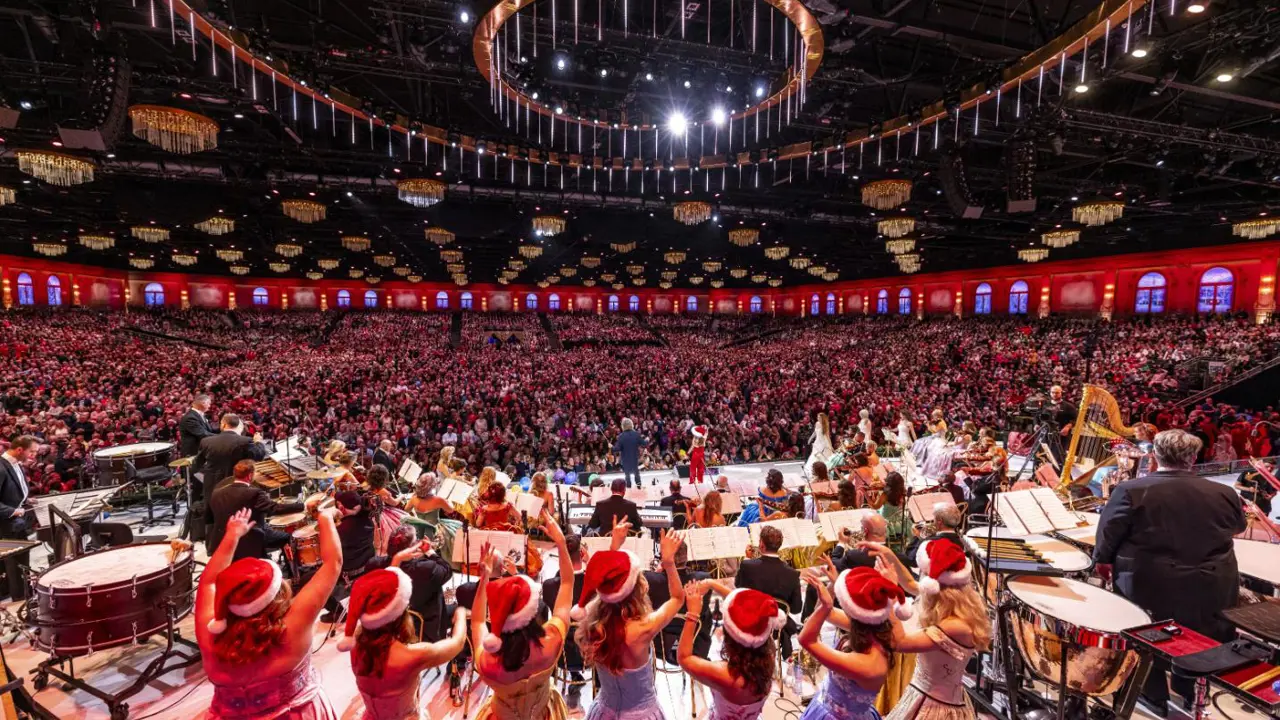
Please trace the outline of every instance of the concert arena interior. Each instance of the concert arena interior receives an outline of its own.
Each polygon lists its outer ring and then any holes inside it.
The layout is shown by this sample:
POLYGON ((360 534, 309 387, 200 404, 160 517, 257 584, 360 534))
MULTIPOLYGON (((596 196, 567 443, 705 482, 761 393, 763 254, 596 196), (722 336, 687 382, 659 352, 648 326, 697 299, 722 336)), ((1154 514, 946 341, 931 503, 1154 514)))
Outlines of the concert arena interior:
POLYGON ((0 719, 271 720, 1104 720, 1280 718, 1280 478, 1280 328, 1274 318, 1280 255, 1280 0, 83 0, 0 3, 0 719))

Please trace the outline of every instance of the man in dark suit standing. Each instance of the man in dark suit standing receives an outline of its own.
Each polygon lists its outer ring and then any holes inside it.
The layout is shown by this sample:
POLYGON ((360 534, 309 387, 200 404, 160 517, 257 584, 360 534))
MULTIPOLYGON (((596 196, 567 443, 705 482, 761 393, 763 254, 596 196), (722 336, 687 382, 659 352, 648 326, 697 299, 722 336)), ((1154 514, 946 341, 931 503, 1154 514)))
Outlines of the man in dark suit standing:
POLYGON ((672 479, 669 484, 670 494, 660 501, 660 506, 672 508, 673 514, 673 521, 672 528, 676 530, 683 530, 687 527, 688 498, 682 495, 680 479, 672 479))
MULTIPOLYGON (((584 580, 585 562, 582 551, 580 535, 573 533, 565 535, 566 545, 573 568, 573 595, 575 599, 580 597, 584 580)), ((576 683, 582 683, 583 677, 584 661, 572 632, 565 638, 564 651, 564 667, 569 671, 571 680, 576 683)), ((543 581, 543 594, 544 602, 553 602, 558 595, 562 580, 558 572, 554 577, 543 581)), ((570 685, 567 699, 572 707, 577 706, 577 699, 581 692, 582 684, 570 685)))
MULTIPOLYGON (((203 471, 205 479, 203 485, 204 516, 207 526, 213 519, 211 502, 214 489, 223 480, 232 476, 235 464, 244 459, 261 460, 267 456, 266 448, 261 444, 261 435, 255 435, 252 439, 242 436, 243 425, 239 416, 230 413, 222 416, 220 423, 221 433, 202 439, 192 468, 203 471)), ((210 533, 206 533, 206 541, 210 554, 218 547, 209 541, 210 533)))
POLYGON ((386 547, 391 566, 400 568, 413 582, 409 608, 420 615, 422 620, 421 640, 425 642, 437 642, 447 637, 449 628, 443 591, 453 572, 449 562, 435 551, 428 540, 418 541, 411 527, 407 525, 400 525, 391 535, 386 547))
POLYGON ((232 480, 223 482, 214 490, 211 500, 213 522, 209 529, 211 547, 217 547, 220 542, 228 520, 238 511, 245 508, 250 509, 254 526, 239 544, 234 558, 255 557, 266 559, 269 551, 280 549, 289 541, 291 535, 268 525, 268 516, 302 512, 305 508, 303 503, 284 503, 273 501, 264 489, 253 485, 255 467, 253 460, 241 460, 234 465, 232 480))
POLYGON ((379 443, 378 447, 374 453, 372 463, 374 465, 380 465, 384 467, 388 470, 392 477, 395 477, 397 470, 393 453, 395 445, 391 440, 384 440, 379 443))
POLYGON ((780 649, 785 659, 792 655, 792 638, 799 628, 790 613, 801 608, 802 598, 800 586, 800 573, 780 559, 777 554, 781 547, 783 540, 781 531, 771 525, 761 528, 759 544, 761 558, 743 560, 736 579, 735 587, 750 588, 766 593, 781 603, 785 603, 788 615, 781 637, 780 649))
MULTIPOLYGON (((678 664, 676 657, 679 640, 684 624, 683 618, 678 617, 671 620, 654 639, 655 651, 663 655, 667 663, 674 665, 678 664)), ((707 657, 711 646, 712 614, 711 602, 703 603, 700 619, 700 625, 694 639, 694 654, 701 657, 707 657)), ((644 574, 649 586, 648 594, 653 607, 659 607, 670 599, 670 591, 664 571, 646 571, 644 574)), ((682 585, 694 581, 710 579, 710 574, 702 571, 690 571, 687 567, 688 552, 686 545, 681 545, 674 556, 677 572, 682 585)))
POLYGON ((624 418, 621 422, 622 431, 616 439, 613 450, 619 455, 621 465, 624 475, 624 481, 629 482, 634 478, 635 486, 640 488, 639 461, 640 448, 643 443, 643 439, 635 429, 633 421, 629 418, 624 418))
MULTIPOLYGON (((1170 618, 1194 630, 1224 642, 1234 637, 1233 627, 1220 614, 1236 603, 1239 584, 1233 537, 1247 528, 1241 500, 1233 489, 1190 473, 1201 447, 1201 440, 1183 430, 1167 430, 1154 436, 1154 453, 1158 468, 1155 473, 1117 484, 1102 512, 1096 536, 1094 560, 1103 579, 1113 576, 1116 590, 1158 619, 1170 618)), ((1157 663, 1142 690, 1142 699, 1160 718, 1167 715, 1168 690, 1165 668, 1157 663)), ((1172 686, 1186 699, 1194 697, 1191 681, 1175 675, 1172 686)))
POLYGON ((8 449, 0 457, 0 537, 8 539, 26 539, 31 531, 31 524, 25 504, 28 499, 30 491, 25 472, 20 464, 34 457, 38 443, 33 436, 21 435, 13 438, 8 449))
POLYGON ((191 406, 179 420, 179 449, 182 457, 189 457, 197 454, 202 440, 216 434, 207 419, 206 415, 211 405, 211 397, 207 394, 199 394, 194 397, 191 406))
POLYGON ((612 495, 597 504, 587 526, 588 531, 592 530, 601 535, 607 534, 613 527, 616 519, 624 519, 630 522, 633 531, 637 531, 643 526, 636 503, 624 498, 628 482, 624 479, 614 479, 611 485, 612 495))

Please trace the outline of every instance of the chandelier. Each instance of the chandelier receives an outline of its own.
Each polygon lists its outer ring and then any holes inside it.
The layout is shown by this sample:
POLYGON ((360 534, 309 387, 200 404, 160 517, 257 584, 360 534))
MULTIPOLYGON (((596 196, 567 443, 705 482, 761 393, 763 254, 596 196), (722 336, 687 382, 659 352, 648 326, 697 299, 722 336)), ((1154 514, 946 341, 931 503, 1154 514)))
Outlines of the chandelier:
POLYGON ((580 262, 582 266, 589 269, 593 269, 599 267, 602 261, 600 257, 596 256, 585 256, 581 258, 580 262))
POLYGON ((398 266, 393 269, 393 273, 398 276, 403 277, 408 276, 412 271, 410 268, 402 266, 398 266))
POLYGON ((1065 248, 1077 242, 1080 237, 1080 231, 1072 229, 1066 229, 1047 232, 1041 235, 1041 240, 1045 246, 1052 248, 1065 248))
POLYGON ((40 150, 19 150, 17 154, 20 171, 54 185, 67 187, 94 181, 94 163, 66 154, 40 150))
POLYGON ((821 276, 824 281, 831 282, 835 281, 839 276, 838 272, 833 271, 829 271, 821 276))
POLYGON ((664 254, 664 260, 669 264, 677 264, 681 263, 686 259, 687 255, 684 251, 669 251, 664 254))
POLYGON ((298 222, 306 224, 314 223, 325 219, 327 210, 324 204, 312 200, 291 199, 281 202, 282 213, 298 222))
POLYGON ((776 261, 784 259, 789 256, 790 250, 789 246, 783 245, 777 245, 766 248, 764 251, 764 256, 768 259, 776 261))
POLYGON ((912 252, 916 246, 916 241, 914 238, 906 237, 886 241, 886 251, 894 255, 900 255, 912 252))
POLYGON ((455 240, 455 234, 441 227, 427 227, 424 232, 425 237, 428 241, 441 246, 449 244, 455 240))
POLYGON ((546 281, 542 281, 537 281, 536 286, 542 289, 548 288, 550 284, 546 281))
POLYGON ((1049 254, 1049 249, 1041 247, 1019 249, 1017 255, 1020 260, 1031 263, 1039 262, 1047 258, 1049 254))
POLYGON ((564 277, 574 277, 577 273, 577 268, 569 266, 559 268, 559 274, 564 277))
POLYGON ((895 259, 900 271, 909 274, 919 271, 921 267, 921 257, 919 253, 910 253, 897 256, 895 259))
POLYGON ((714 273, 720 271, 723 266, 721 262, 715 261, 706 261, 701 264, 703 270, 709 273, 714 273))
POLYGON ((724 281, 720 279, 714 279, 710 283, 710 287, 718 289, 724 287, 724 281))
POLYGON ((758 241, 760 233, 758 229, 752 228, 736 228, 728 232, 728 237, 731 243, 740 247, 747 247, 753 245, 758 241))
POLYGON ((621 290, 625 288, 625 284, 620 282, 616 282, 611 285, 612 289, 617 290, 621 290))
POLYGON ((364 279, 368 284, 375 285, 381 282, 381 278, 377 276, 369 276, 364 279))
POLYGON ((734 268, 729 271, 730 276, 736 279, 741 279, 747 276, 748 272, 746 269, 740 268, 734 268))
POLYGON ((688 278, 689 283, 696 286, 701 285, 704 281, 704 276, 692 276, 688 278))
POLYGON ((536 259, 543 253, 543 249, 541 246, 534 244, 523 244, 519 246, 518 251, 520 255, 528 259, 536 259))
POLYGON ((502 285, 507 285, 510 283, 510 279, 504 276, 498 277, 498 283, 502 285))
POLYGON ((773 278, 768 281, 768 286, 776 288, 781 286, 783 282, 781 278, 773 278))
POLYGON ((348 272, 349 277, 353 279, 359 279, 364 276, 365 272, 363 269, 351 268, 348 272))
POLYGON ((600 276, 601 280, 608 283, 613 283, 617 278, 616 274, 612 273, 602 273, 600 276))
POLYGON ((81 245, 90 249, 99 251, 108 249, 114 247, 115 242, 113 237, 107 235, 89 234, 83 234, 79 236, 79 241, 81 245))
POLYGON ((34 242, 32 247, 36 253, 50 257, 55 257, 63 255, 67 252, 67 245, 63 243, 34 242))
POLYGON ((687 225, 696 225, 707 221, 711 218, 712 212, 712 208, 710 204, 702 201, 688 201, 679 203, 674 206, 674 216, 677 221, 687 225))
POLYGON ((197 223, 193 226, 198 230, 214 236, 219 236, 227 234, 235 230, 235 221, 231 219, 219 216, 215 216, 197 223))
POLYGON ((811 259, 801 256, 791 257, 789 261, 790 266, 794 269, 806 269, 811 263, 811 259))
POLYGON ((250 268, 248 266, 240 265, 233 265, 228 268, 230 272, 236 275, 246 275, 250 272, 250 268))
POLYGON ((353 252, 363 252, 368 250, 371 246, 371 242, 367 237, 361 236, 342 236, 341 243, 344 248, 353 252))
POLYGON ((768 278, 763 274, 756 274, 751 276, 751 281, 758 284, 762 284, 766 282, 768 278))
POLYGON ((868 183, 862 186, 861 191, 862 204, 881 210, 888 210, 902 205, 910 199, 913 184, 910 180, 900 179, 886 179, 868 183))
POLYGON ((812 276, 819 277, 824 274, 827 270, 826 266, 820 265, 813 265, 807 268, 807 272, 812 276))
POLYGON ((423 208, 430 207, 439 203, 444 199, 446 187, 443 182, 431 179, 421 178, 417 179, 406 179, 396 182, 399 199, 416 207, 423 208))
POLYGON ((317 266, 323 270, 328 271, 336 269, 339 265, 339 261, 335 259, 327 258, 317 260, 317 266))
POLYGON ((274 272, 279 273, 289 272, 291 264, 283 262, 272 262, 268 264, 268 268, 274 272))
POLYGON ((153 243, 163 242, 168 240, 170 236, 170 231, 166 228, 151 226, 134 226, 130 230, 132 236, 143 241, 153 243))
POLYGON ((315 281, 323 279, 324 275, 322 272, 314 271, 310 271, 304 274, 309 279, 315 281))
POLYGON ((13 188, 5 186, 0 186, 0 207, 14 203, 16 199, 16 194, 13 188))
POLYGON ((174 263, 181 266, 190 266, 196 264, 199 258, 195 255, 186 253, 174 253, 171 258, 174 263))
POLYGON ((620 254, 627 254, 634 250, 637 246, 635 242, 619 242, 610 244, 611 249, 620 254))
POLYGON ((642 277, 634 277, 632 280, 633 285, 638 286, 636 287, 644 286, 646 282, 646 279, 642 277))
POLYGON ((563 233, 566 227, 566 222, 563 217, 556 215, 541 215, 533 217, 532 226, 535 234, 547 237, 551 237, 563 233))
POLYGON ((1259 240, 1269 236, 1280 230, 1280 219, 1270 218, 1258 218, 1234 224, 1231 229, 1233 235, 1253 240, 1259 240))
POLYGON ((552 284, 556 284, 561 281, 561 277, 557 275, 551 275, 547 277, 546 282, 552 284))
POLYGON ((462 261, 464 256, 463 252, 459 250, 440 250, 440 258, 443 262, 450 263, 457 263, 462 261))
POLYGON ((419 275, 409 275, 405 278, 408 282, 416 284, 419 283, 423 280, 423 277, 419 275))
POLYGON ((663 289, 671 289, 673 286, 672 282, 666 281, 659 282, 659 287, 663 289))
POLYGON ((586 278, 581 281, 582 285, 586 287, 594 287, 596 284, 596 279, 586 278))
POLYGON ((374 255, 372 259, 375 264, 381 267, 392 267, 396 262, 396 258, 392 255, 374 255))
POLYGON ((671 281, 675 280, 678 276, 678 272, 671 270, 666 270, 668 271, 663 271, 660 275, 663 280, 671 281))
POLYGON ((1109 223, 1122 217, 1125 205, 1122 201, 1107 200, 1083 203, 1074 207, 1072 213, 1073 221, 1090 226, 1099 226, 1109 223))
POLYGON ((630 264, 625 267, 626 272, 632 275, 638 275, 642 273, 644 269, 642 265, 634 264, 630 264))
POLYGON ((129 262, 130 266, 136 269, 145 270, 152 268, 155 264, 153 260, 149 258, 135 257, 130 257, 129 262))
POLYGON ((512 259, 508 261, 508 267, 512 270, 517 272, 526 269, 527 265, 524 261, 517 259, 512 259))
POLYGON ((468 284, 468 278, 464 275, 459 275, 452 278, 455 285, 460 286, 464 286, 468 284))
POLYGON ((234 249, 224 249, 215 249, 215 256, 219 259, 228 262, 237 262, 243 259, 244 255, 242 251, 234 249))
POLYGON ((883 219, 877 222, 877 229, 880 234, 888 238, 900 238, 910 233, 914 230, 916 221, 913 217, 907 216, 897 216, 889 218, 883 219))
POLYGON ((289 258, 294 258, 301 254, 303 249, 302 246, 295 243, 279 243, 274 248, 275 252, 284 257, 289 258))
POLYGON ((193 112, 171 107, 141 104, 129 107, 129 116, 133 125, 133 135, 166 151, 179 154, 189 154, 217 148, 218 123, 209 118, 193 112))
POLYGON ((451 274, 453 274, 465 272, 466 268, 465 264, 460 262, 452 262, 447 264, 446 265, 446 271, 451 274))

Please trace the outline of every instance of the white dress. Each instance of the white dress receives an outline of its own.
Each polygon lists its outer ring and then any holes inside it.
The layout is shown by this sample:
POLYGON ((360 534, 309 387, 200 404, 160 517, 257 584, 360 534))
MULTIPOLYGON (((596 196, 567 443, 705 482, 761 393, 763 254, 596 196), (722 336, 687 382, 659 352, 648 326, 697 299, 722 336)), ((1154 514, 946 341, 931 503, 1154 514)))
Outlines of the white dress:
POLYGON ((828 434, 821 432, 819 426, 815 424, 814 429, 809 439, 812 444, 811 454, 805 464, 804 469, 806 476, 812 476, 812 468, 815 463, 820 461, 826 463, 834 451, 832 443, 828 434))
POLYGON ((956 644, 939 628, 931 626, 923 630, 935 643, 935 649, 918 655, 912 679, 896 706, 884 720, 974 720, 976 714, 962 683, 967 661, 974 653, 973 649, 956 644))

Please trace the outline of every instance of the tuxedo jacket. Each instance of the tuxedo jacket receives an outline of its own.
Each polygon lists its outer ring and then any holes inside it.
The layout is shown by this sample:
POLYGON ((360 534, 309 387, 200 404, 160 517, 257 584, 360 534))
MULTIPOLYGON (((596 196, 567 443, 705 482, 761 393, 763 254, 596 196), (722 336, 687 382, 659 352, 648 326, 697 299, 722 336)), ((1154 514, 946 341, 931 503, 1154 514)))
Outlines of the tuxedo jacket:
POLYGON ((28 516, 18 517, 13 516, 14 511, 22 506, 24 495, 18 472, 7 458, 0 457, 0 535, 9 538, 27 537, 30 526, 30 520, 28 516))
POLYGON ((231 476, 234 465, 241 460, 248 459, 259 461, 267 457, 267 451, 262 444, 253 442, 251 438, 229 431, 224 431, 200 440, 199 450, 193 464, 194 470, 204 470, 203 499, 208 507, 214 491, 221 481, 231 476))
POLYGON ((227 480, 216 488, 212 495, 210 505, 213 515, 213 523, 209 528, 209 547, 216 549, 222 538, 228 520, 237 512, 245 508, 250 509, 252 522, 256 523, 250 532, 258 542, 240 542, 234 559, 245 557, 266 557, 265 532, 269 528, 268 518, 274 515, 303 512, 304 503, 281 503, 274 501, 263 488, 227 480))
POLYGON ((191 457, 199 452, 201 442, 204 438, 216 435, 218 431, 211 426, 204 414, 190 407, 179 421, 179 448, 182 457, 191 457))

